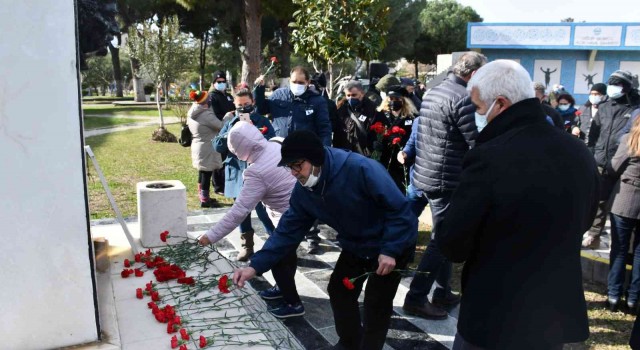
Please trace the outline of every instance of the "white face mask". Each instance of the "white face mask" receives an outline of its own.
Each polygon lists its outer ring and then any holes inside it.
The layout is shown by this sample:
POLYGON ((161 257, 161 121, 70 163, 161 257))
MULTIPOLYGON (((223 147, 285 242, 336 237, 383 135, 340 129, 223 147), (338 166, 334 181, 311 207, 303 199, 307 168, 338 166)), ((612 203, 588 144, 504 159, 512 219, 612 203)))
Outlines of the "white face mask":
POLYGON ((306 91, 307 87, 307 86, 303 84, 291 83, 290 84, 290 89, 292 93, 296 96, 300 96, 301 95, 306 91))
POLYGON ((480 114, 477 112, 475 112, 475 118, 476 126, 478 130, 478 132, 481 132, 488 123, 488 117, 490 114, 497 100, 494 100, 485 114, 480 114))
POLYGON ((607 88, 607 95, 613 99, 615 99, 619 98, 624 95, 622 92, 623 88, 620 86, 612 85, 608 85, 607 88))
POLYGON ((567 111, 569 109, 570 105, 559 105, 558 108, 561 111, 567 111))
POLYGON ((313 166, 312 165, 310 174, 304 184, 301 183, 302 186, 309 188, 311 188, 317 184, 319 179, 320 173, 317 176, 313 174, 315 167, 313 166))
POLYGON ((216 90, 221 91, 225 91, 227 86, 226 83, 222 82, 218 82, 217 84, 216 82, 214 86, 216 90))
POLYGON ((589 98, 590 103, 594 105, 595 105, 599 104, 602 100, 602 96, 600 95, 590 95, 589 98))

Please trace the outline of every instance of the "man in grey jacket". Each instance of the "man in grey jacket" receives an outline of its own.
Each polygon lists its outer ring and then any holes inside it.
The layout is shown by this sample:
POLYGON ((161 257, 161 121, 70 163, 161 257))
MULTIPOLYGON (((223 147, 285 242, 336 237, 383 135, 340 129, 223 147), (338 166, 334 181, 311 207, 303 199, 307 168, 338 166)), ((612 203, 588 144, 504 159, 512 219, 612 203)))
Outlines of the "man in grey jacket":
MULTIPOLYGON (((411 183, 406 192, 415 215, 419 217, 426 205, 430 205, 434 229, 442 220, 447 210, 452 193, 459 183, 459 176, 462 170, 462 159, 472 146, 482 124, 477 127, 474 118, 475 107, 470 99, 466 86, 471 77, 487 60, 484 55, 474 52, 467 52, 459 58, 446 80, 432 89, 424 96, 417 128, 403 151, 399 156, 403 160, 414 156, 411 151, 415 149, 415 163, 412 168, 411 183)), ((432 228, 431 240, 419 264, 417 269, 428 274, 416 274, 412 282, 403 307, 406 313, 428 319, 443 319, 447 317, 447 313, 444 309, 457 305, 460 301, 459 295, 452 293, 450 285, 452 265, 441 253, 437 241, 437 232, 432 228), (427 297, 434 282, 438 282, 431 303, 427 297)))

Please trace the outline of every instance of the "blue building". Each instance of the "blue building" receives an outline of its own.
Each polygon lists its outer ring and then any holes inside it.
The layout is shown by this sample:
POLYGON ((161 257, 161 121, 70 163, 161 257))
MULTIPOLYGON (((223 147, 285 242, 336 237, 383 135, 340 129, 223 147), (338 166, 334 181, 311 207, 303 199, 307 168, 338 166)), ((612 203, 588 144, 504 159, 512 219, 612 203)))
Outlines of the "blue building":
POLYGON ((467 47, 482 52, 489 60, 502 59, 511 59, 520 63, 531 75, 533 80, 547 85, 549 91, 554 84, 560 84, 575 97, 577 103, 586 102, 591 84, 606 82, 611 73, 619 69, 627 70, 636 75, 640 75, 640 23, 543 23, 537 24, 487 23, 468 23, 467 47))

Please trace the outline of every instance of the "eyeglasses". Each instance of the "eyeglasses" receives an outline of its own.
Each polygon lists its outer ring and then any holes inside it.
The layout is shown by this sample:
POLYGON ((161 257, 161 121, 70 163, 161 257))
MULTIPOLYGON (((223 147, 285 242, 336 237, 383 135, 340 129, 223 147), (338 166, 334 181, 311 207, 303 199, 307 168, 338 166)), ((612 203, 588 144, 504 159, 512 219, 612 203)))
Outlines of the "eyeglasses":
POLYGON ((290 163, 284 166, 288 171, 291 171, 300 172, 303 164, 305 160, 301 160, 301 161, 290 163))

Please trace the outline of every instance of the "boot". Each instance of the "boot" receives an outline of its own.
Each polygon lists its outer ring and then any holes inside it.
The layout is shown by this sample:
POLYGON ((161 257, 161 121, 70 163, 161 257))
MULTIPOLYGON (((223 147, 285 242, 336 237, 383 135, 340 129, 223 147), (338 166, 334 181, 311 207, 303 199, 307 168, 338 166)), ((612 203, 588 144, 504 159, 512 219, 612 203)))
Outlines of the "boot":
POLYGON ((215 200, 211 199, 209 195, 209 191, 203 190, 201 190, 200 193, 201 208, 217 208, 221 206, 215 200))
POLYGON ((198 193, 198 196, 201 203, 207 201, 203 198, 202 193, 202 186, 199 182, 198 185, 198 190, 197 188, 198 193))
POLYGON ((255 231, 251 230, 241 234, 242 248, 243 248, 239 253, 236 259, 237 261, 244 262, 248 261, 250 257, 255 253, 253 249, 254 245, 253 237, 254 239, 254 232, 255 231))

